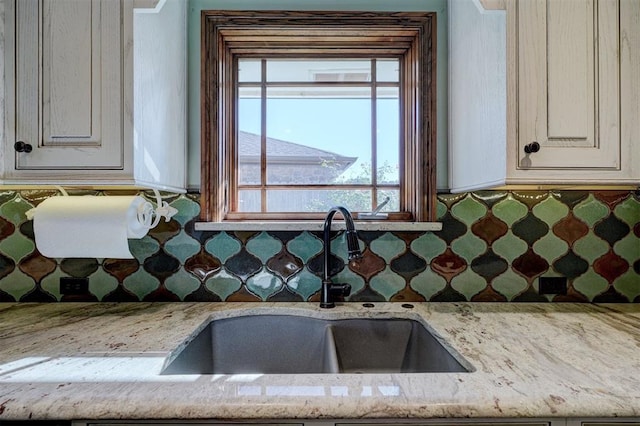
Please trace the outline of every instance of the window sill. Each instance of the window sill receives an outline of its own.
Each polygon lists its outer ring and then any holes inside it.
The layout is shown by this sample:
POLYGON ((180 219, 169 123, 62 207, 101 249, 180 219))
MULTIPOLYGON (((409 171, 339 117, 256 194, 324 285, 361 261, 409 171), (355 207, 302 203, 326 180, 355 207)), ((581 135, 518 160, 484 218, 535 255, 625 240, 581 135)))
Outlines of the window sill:
MULTIPOLYGON (((323 231, 324 221, 296 221, 248 222, 199 222, 195 223, 195 230, 198 231, 323 231)), ((418 232, 433 231, 438 231, 442 230, 442 222, 391 222, 379 221, 355 220, 356 229, 362 231, 414 231, 418 232)), ((344 230, 344 222, 340 220, 332 222, 332 230, 344 230)))

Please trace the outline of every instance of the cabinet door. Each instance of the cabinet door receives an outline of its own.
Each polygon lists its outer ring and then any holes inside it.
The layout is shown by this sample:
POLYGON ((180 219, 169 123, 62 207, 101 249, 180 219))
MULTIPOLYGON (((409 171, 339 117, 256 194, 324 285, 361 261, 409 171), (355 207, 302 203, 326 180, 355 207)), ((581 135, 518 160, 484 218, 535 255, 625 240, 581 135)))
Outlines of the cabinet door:
POLYGON ((517 2, 518 84, 518 155, 518 169, 585 169, 616 170, 620 168, 620 96, 619 65, 619 0, 526 0, 517 2), (540 151, 529 154, 525 153, 525 146, 535 141, 539 143, 540 151))
POLYGON ((16 93, 15 138, 33 146, 32 152, 16 152, 15 169, 20 170, 55 169, 121 169, 123 165, 123 106, 122 83, 123 64, 121 44, 122 33, 121 2, 110 0, 20 0, 15 2, 16 24, 16 93))

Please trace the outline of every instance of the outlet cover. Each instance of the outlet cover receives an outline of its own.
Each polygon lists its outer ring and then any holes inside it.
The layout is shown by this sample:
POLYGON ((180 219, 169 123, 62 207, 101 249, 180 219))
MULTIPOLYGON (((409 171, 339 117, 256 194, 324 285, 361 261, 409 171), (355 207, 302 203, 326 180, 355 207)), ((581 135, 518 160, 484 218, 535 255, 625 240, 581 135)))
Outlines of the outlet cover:
POLYGON ((567 277, 539 277, 539 294, 566 295, 567 293, 567 277))
POLYGON ((89 293, 88 287, 89 283, 89 278, 65 277, 60 277, 60 293, 64 295, 84 295, 89 293))

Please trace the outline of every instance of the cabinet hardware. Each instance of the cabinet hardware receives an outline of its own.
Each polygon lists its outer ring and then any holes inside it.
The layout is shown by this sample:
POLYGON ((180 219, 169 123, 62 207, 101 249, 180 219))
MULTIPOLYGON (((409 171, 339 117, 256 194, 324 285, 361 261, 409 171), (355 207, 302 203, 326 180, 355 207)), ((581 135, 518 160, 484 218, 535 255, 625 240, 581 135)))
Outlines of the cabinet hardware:
POLYGON ((26 143, 22 141, 19 141, 14 144, 14 148, 16 152, 20 152, 29 153, 33 150, 32 144, 26 143))
POLYGON ((527 154, 529 154, 537 152, 540 150, 540 146, 538 142, 534 141, 524 146, 524 152, 527 154))

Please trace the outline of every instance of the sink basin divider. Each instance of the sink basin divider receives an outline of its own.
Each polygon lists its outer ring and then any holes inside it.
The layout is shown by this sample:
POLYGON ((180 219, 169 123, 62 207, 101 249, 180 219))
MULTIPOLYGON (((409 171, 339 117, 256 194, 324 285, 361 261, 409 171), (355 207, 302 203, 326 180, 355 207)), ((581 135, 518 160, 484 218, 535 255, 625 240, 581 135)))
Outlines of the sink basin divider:
POLYGON ((340 373, 340 365, 338 357, 337 349, 335 344, 335 340, 333 332, 333 326, 329 323, 326 328, 326 333, 325 337, 326 341, 326 351, 325 356, 327 357, 326 361, 326 365, 327 369, 330 373, 340 373))

